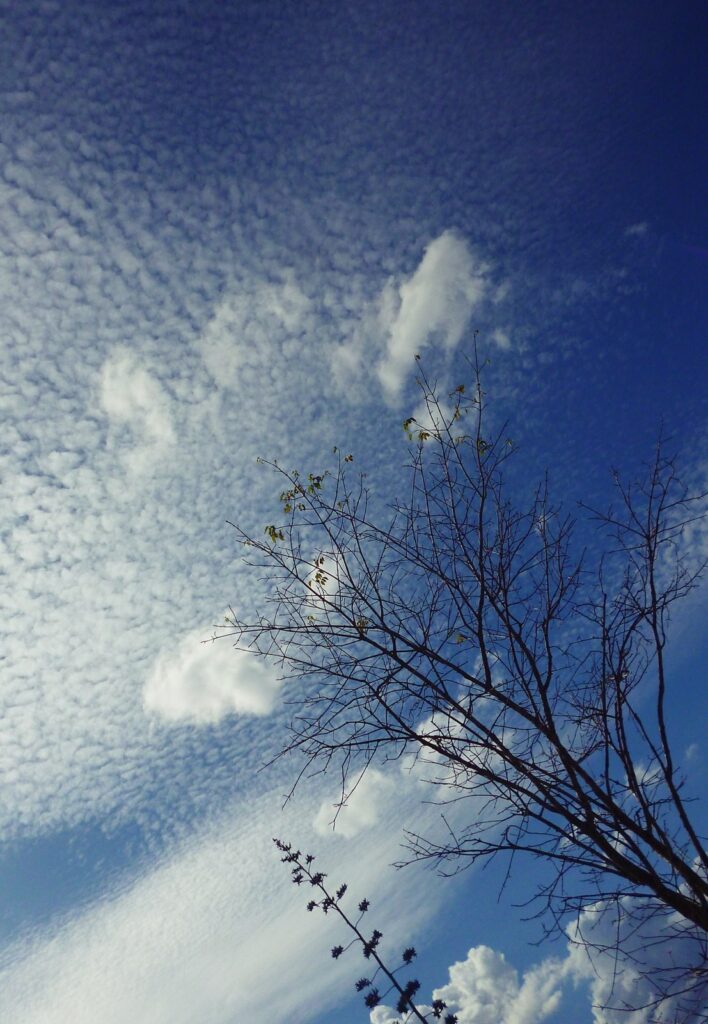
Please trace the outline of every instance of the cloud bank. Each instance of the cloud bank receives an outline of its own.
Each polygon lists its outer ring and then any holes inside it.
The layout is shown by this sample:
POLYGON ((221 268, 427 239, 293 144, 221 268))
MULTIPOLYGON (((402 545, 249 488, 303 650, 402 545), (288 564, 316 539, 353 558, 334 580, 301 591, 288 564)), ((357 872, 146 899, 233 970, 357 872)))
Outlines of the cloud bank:
POLYGON ((280 793, 235 804, 220 823, 202 832, 126 888, 116 890, 51 933, 40 932, 4 951, 0 965, 0 1019, 25 1024, 67 1024, 221 1024, 225 1021, 288 1023, 309 1021, 351 992, 353 960, 333 964, 328 949, 343 938, 341 926, 333 918, 306 914, 307 891, 293 887, 269 839, 275 826, 298 842, 312 843, 320 862, 350 886, 352 901, 366 895, 392 949, 409 940, 438 908, 439 892, 435 883, 419 893, 412 873, 405 878, 387 868, 395 853, 398 837, 386 828, 336 848, 336 863, 331 839, 315 836, 302 824, 303 806, 279 814, 280 793))

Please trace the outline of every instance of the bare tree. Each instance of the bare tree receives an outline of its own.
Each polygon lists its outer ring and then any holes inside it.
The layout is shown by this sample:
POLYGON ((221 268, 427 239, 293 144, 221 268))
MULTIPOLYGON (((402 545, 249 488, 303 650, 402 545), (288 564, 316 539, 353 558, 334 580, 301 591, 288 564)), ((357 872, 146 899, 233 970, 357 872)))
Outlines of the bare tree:
MULTIPOLYGON (((426 413, 405 423, 411 455, 384 522, 375 516, 364 476, 353 474, 352 457, 335 450, 336 469, 305 477, 270 464, 282 480, 281 519, 268 526, 262 539, 237 530, 249 563, 263 568, 272 588, 271 602, 254 622, 230 615, 226 629, 238 645, 281 664, 293 706, 291 750, 303 755, 299 773, 337 768, 344 800, 371 762, 411 754, 442 799, 458 803, 441 835, 406 835, 411 859, 432 859, 445 871, 503 854, 532 856, 552 869, 537 896, 547 927, 565 929, 591 908, 610 908, 623 919, 613 942, 635 971, 647 973, 647 949, 666 948, 662 970, 651 969, 652 1003, 694 1007, 707 984, 708 857, 692 820, 668 732, 667 629, 671 607, 695 588, 703 567, 686 556, 685 534, 700 516, 699 496, 690 495, 661 444, 641 483, 629 487, 616 478, 617 504, 606 513, 584 509, 594 540, 552 502, 544 480, 524 507, 512 502, 504 474, 517 449, 501 428, 490 435, 478 371, 470 390, 461 386, 442 400, 424 374, 419 377, 426 413)), ((598 942, 594 935, 577 933, 579 941, 598 942)))

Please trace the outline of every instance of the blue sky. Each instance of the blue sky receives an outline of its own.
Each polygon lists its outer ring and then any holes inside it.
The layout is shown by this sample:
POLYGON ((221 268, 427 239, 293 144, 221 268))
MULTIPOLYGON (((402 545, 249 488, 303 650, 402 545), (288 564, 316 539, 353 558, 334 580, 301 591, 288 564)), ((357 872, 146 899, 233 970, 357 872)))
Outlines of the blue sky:
MULTIPOLYGON (((373 902, 391 945, 416 941, 428 989, 445 984, 454 963, 465 1024, 592 1021, 591 994, 573 972, 565 945, 530 947, 539 934, 483 874, 442 883, 429 873, 390 871, 405 823, 434 824, 438 811, 385 772, 370 776, 333 835, 324 827, 337 780, 315 779, 281 812, 293 765, 257 772, 283 739, 287 718, 277 677, 224 644, 199 646, 231 603, 253 612, 267 591, 242 564, 227 518, 259 531, 270 519, 278 486, 255 461, 260 454, 313 468, 336 443, 353 449, 385 502, 406 453, 400 423, 416 406, 413 353, 450 385, 478 328, 495 416, 508 419, 531 478, 548 466, 557 496, 603 503, 609 494, 609 466, 634 467, 650 453, 662 417, 694 482, 706 476, 705 278, 708 261, 701 57, 707 18, 699 3, 302 2, 0 2, 0 392, 2 396, 0 616, 0 1018, 10 1021, 202 1024, 358 1021, 364 1011, 348 1002, 358 964, 327 960, 332 935, 303 911, 268 844, 271 834, 291 835, 373 902), (495 996, 485 1012, 478 998, 482 984, 495 996)), ((681 683, 671 725, 697 793, 705 773, 700 596, 695 595, 676 624, 675 666, 681 683)))

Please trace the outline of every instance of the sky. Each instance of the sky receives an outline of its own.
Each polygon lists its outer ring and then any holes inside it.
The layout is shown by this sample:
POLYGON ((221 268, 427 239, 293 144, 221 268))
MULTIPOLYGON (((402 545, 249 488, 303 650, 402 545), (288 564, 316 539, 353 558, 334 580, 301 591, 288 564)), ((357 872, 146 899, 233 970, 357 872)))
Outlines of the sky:
MULTIPOLYGON (((605 503, 613 465, 628 471, 649 457, 662 421, 692 482, 705 480, 708 425, 705 359, 707 232, 704 50, 706 7, 694 2, 367 2, 0 0, 0 706, 0 1019, 25 1024, 287 1024, 352 1024, 367 1017, 352 995, 359 964, 328 958, 336 927, 307 915, 269 841, 276 834, 308 846, 330 873, 370 900, 390 946, 417 944, 425 993, 441 988, 465 1024, 615 1024, 593 1007, 606 993, 607 971, 591 975, 565 940, 538 946, 538 922, 523 921, 524 874, 498 902, 495 870, 445 880, 416 867, 394 871, 404 826, 435 827, 440 815, 415 781, 380 767, 367 778, 330 829, 337 779, 310 778, 283 808, 297 766, 286 760, 261 770, 286 739, 288 714, 278 673, 222 642, 202 645, 230 605, 251 614, 263 606, 268 586, 243 563, 229 520, 259 533, 271 521, 279 487, 257 456, 317 468, 334 445, 346 446, 368 470, 380 508, 393 498, 406 451, 401 423, 415 408, 414 355, 447 387, 478 334, 495 417, 506 420, 531 476, 549 475, 559 500, 605 503)), ((697 794, 704 776, 701 591, 676 621, 671 662, 680 683, 670 714, 676 748, 697 794)))

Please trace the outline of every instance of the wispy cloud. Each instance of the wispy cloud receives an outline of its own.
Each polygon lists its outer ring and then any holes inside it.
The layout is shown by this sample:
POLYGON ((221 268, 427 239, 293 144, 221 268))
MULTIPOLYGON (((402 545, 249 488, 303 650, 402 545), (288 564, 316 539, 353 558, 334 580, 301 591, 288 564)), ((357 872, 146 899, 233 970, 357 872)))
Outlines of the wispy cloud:
MULTIPOLYGON (((315 835, 301 821, 303 806, 278 816, 278 797, 272 794, 259 800, 237 803, 221 823, 198 836, 125 889, 108 893, 105 899, 67 922, 54 934, 41 934, 5 951, 0 979, 0 1017, 26 1024, 95 1024, 129 1024, 135 1020, 155 1024, 222 1024, 226 1020, 268 1020, 280 1024, 310 1020, 352 988, 352 962, 332 963, 328 948, 343 937, 336 920, 306 914, 307 892, 293 887, 269 840, 275 823, 298 842, 311 843, 325 865, 334 841, 315 835)), ((372 901, 377 923, 395 948, 415 935, 437 907, 441 892, 434 883, 421 893, 413 876, 403 878, 385 867, 395 853, 397 838, 386 827, 342 846, 337 844, 335 876, 372 901)))
POLYGON ((459 344, 468 328, 473 311, 481 301, 486 289, 485 276, 487 269, 475 258, 465 240, 452 231, 445 231, 428 245, 417 270, 399 286, 396 307, 388 309, 386 351, 377 368, 378 377, 386 395, 393 400, 399 396, 405 380, 412 371, 414 357, 435 340, 449 351, 459 344))
POLYGON ((502 350, 509 350, 512 346, 512 342, 508 331, 498 328, 492 332, 490 337, 493 344, 502 350))
POLYGON ((352 780, 349 788, 344 795, 340 794, 334 799, 326 799, 322 801, 313 822, 315 832, 319 835, 333 834, 345 838, 353 837, 377 824, 387 811, 391 811, 396 802, 400 808, 401 791, 405 786, 405 782, 400 779, 395 779, 376 769, 369 769, 363 777, 352 780))
MULTIPOLYGON (((349 5, 323 19, 254 6, 245 20, 238 6, 207 2, 197 18, 128 0, 87 18, 81 2, 9 4, 4 52, 13 89, 0 92, 0 334, 3 431, 0 446, 0 669, 0 840, 12 843, 128 824, 149 839, 197 829, 246 790, 255 798, 233 810, 238 822, 201 833, 127 888, 4 954, 0 1017, 35 1023, 157 1021, 296 1020, 313 1014, 309 1000, 335 998, 338 973, 314 970, 312 984, 301 985, 309 948, 297 919, 274 894, 257 827, 270 832, 276 801, 256 805, 255 794, 286 779, 254 773, 282 742, 286 718, 276 677, 222 643, 200 648, 196 629, 232 601, 251 612, 270 596, 257 571, 238 564, 226 518, 262 530, 274 505, 272 482, 254 467, 257 454, 303 466, 350 440, 363 454, 375 504, 401 462, 397 411, 418 351, 459 352, 472 325, 496 346, 493 361, 524 396, 524 422, 560 348, 567 356, 592 323, 611 322, 608 302, 598 314, 597 268, 590 267, 577 221, 564 228, 559 210, 587 208, 586 178, 558 175, 558 167, 588 167, 586 138, 573 135, 579 117, 564 83, 576 70, 576 51, 525 21, 516 59, 519 77, 490 75, 494 49, 487 28, 420 9, 409 26, 390 23, 392 47, 372 47, 366 6, 349 5), (538 46, 552 61, 569 101, 550 124, 548 104, 525 105, 529 81, 538 82, 538 46), (463 132, 447 117, 453 92, 471 127, 463 132), (466 32, 474 30, 479 59, 471 61, 466 32), (530 175, 524 172, 526 145, 535 154, 530 175)), ((396 856, 376 830, 420 795, 389 774, 371 776, 350 796, 333 837, 326 828, 337 795, 319 792, 302 817, 369 896, 380 892, 395 934, 427 916, 434 896, 407 888, 398 907, 380 865, 396 856)), ((577 446, 563 440, 567 463, 586 482, 577 446)), ((606 221, 623 225, 645 215, 638 209, 606 221)), ((643 78, 623 59, 627 83, 643 78)), ((600 298, 615 297, 614 276, 600 298)), ((624 94, 615 76, 609 93, 624 94)))
POLYGON ((646 221, 642 221, 629 225, 625 230, 625 235, 629 237, 642 237, 646 235, 649 229, 649 225, 646 221))
MULTIPOLYGON (((159 383, 142 364, 137 355, 121 345, 112 351, 101 370, 100 393, 101 404, 114 428, 128 428, 131 434, 132 447, 125 455, 129 467, 136 470, 146 470, 154 460, 166 456, 167 450, 175 441, 169 398, 159 383)), ((120 449, 120 440, 115 440, 115 446, 120 449)))

